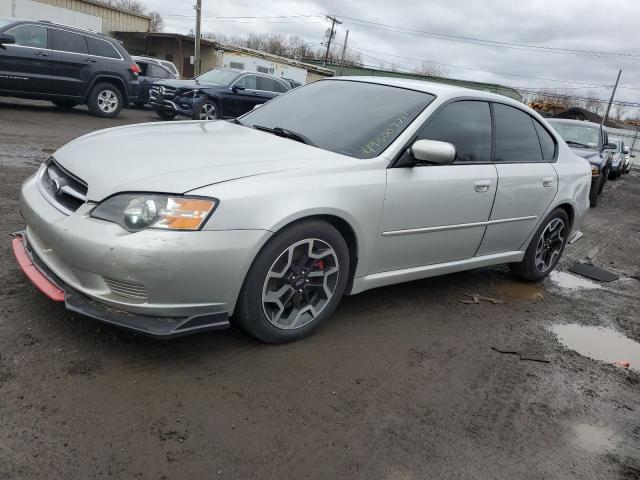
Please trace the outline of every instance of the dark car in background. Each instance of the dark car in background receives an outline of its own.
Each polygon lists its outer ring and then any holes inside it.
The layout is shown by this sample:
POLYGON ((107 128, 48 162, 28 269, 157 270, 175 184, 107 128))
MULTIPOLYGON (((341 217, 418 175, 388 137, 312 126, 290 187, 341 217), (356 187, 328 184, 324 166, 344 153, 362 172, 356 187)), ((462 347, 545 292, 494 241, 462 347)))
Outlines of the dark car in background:
POLYGON ((49 100, 61 108, 71 108, 80 104, 86 104, 92 114, 101 117, 116 117, 123 106, 137 101, 139 67, 117 40, 95 32, 57 24, 51 22, 9 19, 0 19, 0 95, 31 99, 49 100))
POLYGON ((609 175, 609 179, 615 180, 621 176, 625 167, 626 156, 625 151, 626 147, 623 140, 619 138, 610 138, 610 143, 615 146, 615 149, 612 149, 612 166, 609 175))
POLYGON ((140 68, 140 72, 138 76, 139 80, 139 85, 137 101, 135 103, 136 107, 140 108, 149 102, 149 92, 154 83, 158 81, 170 79, 176 79, 180 76, 174 73, 169 69, 153 59, 145 57, 131 56, 140 68))
POLYGON ((262 104, 281 94, 291 90, 290 84, 276 77, 260 73, 234 70, 230 69, 213 69, 191 80, 167 80, 156 82, 150 92, 150 105, 162 119, 170 119, 179 114, 194 119, 209 120, 221 118, 235 118, 251 110, 257 105, 262 104))
POLYGON ((577 120, 548 118, 547 120, 556 130, 572 150, 576 154, 590 163, 592 172, 592 181, 589 198, 591 207, 595 207, 611 170, 613 156, 611 151, 617 147, 609 142, 607 132, 598 123, 577 120))

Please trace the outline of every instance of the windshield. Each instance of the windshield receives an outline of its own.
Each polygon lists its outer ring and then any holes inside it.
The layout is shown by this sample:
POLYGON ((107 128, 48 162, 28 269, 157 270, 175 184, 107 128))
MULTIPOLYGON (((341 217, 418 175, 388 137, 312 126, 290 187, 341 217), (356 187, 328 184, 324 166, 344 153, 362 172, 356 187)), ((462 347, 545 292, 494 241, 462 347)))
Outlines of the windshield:
POLYGON ((360 82, 331 80, 317 82, 292 90, 285 94, 240 118, 241 124, 251 127, 255 125, 262 127, 288 129, 309 139, 316 147, 362 159, 372 158, 381 154, 435 97, 431 94, 383 85, 360 82))
POLYGON ((580 125, 567 123, 555 122, 552 120, 549 121, 560 135, 570 146, 574 146, 597 149, 599 148, 599 128, 587 125, 580 125))
POLYGON ((208 83, 224 85, 230 85, 238 76, 238 72, 220 69, 214 69, 206 72, 195 78, 198 82, 203 83, 208 83))

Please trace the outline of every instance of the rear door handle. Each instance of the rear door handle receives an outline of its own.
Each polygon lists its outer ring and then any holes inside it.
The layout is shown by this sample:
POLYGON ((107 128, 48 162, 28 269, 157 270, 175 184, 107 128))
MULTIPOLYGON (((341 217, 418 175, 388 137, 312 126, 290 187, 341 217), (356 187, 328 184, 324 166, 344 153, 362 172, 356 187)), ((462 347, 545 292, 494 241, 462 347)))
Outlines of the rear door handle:
POLYGON ((37 56, 44 57, 48 57, 48 53, 43 52, 39 51, 34 54, 37 56))
POLYGON ((491 181, 489 180, 477 180, 474 184, 475 191, 481 193, 489 191, 491 185, 491 181))
POLYGON ((550 187, 552 186, 554 182, 554 178, 552 177, 546 177, 542 179, 543 188, 544 187, 550 187))
POLYGON ((91 63, 96 63, 96 60, 91 58, 86 58, 85 61, 91 63))

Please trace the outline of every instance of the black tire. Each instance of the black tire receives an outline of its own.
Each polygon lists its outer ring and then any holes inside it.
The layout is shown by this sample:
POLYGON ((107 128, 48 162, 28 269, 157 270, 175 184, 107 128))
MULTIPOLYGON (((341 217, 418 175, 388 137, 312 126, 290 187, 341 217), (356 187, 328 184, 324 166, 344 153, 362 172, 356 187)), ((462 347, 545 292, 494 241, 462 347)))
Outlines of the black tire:
POLYGON ((609 174, 610 169, 605 169, 602 174, 600 180, 598 191, 598 195, 602 194, 602 192, 607 181, 609 174))
POLYGON ((165 120, 170 120, 176 117, 176 113, 163 110, 155 110, 156 113, 160 119, 165 120))
POLYGON ((92 115, 104 118, 113 118, 117 116, 123 107, 123 99, 120 91, 114 84, 103 82, 95 85, 90 92, 87 103, 89 110, 92 115))
POLYGON ((207 98, 205 98, 197 104, 194 108, 192 115, 192 120, 212 120, 221 118, 221 113, 219 104, 215 101, 207 98), (205 115, 212 118, 203 118, 205 115), (205 112, 209 112, 208 114, 205 112))
POLYGON ((590 207, 594 208, 598 205, 598 200, 601 189, 602 178, 600 176, 596 185, 592 183, 590 190, 589 197, 590 207))
POLYGON ((74 101, 66 100, 52 100, 53 104, 60 109, 65 109, 63 110, 71 109, 78 105, 78 103, 74 101))
MULTIPOLYGON (((348 247, 342 235, 329 223, 318 220, 311 220, 295 224, 276 234, 262 249, 254 261, 248 273, 239 297, 234 318, 243 329, 256 338, 268 343, 285 343, 301 339, 310 335, 318 329, 333 313, 344 293, 348 280, 350 268, 348 247), (308 239, 318 240, 332 248, 337 260, 338 272, 335 280, 333 294, 320 309, 318 314, 311 320, 299 327, 291 329, 274 325, 267 316, 263 302, 263 291, 266 287, 268 274, 289 248, 308 239)), ((314 272, 313 268, 325 268, 324 262, 321 267, 315 267, 319 260, 315 260, 310 270, 314 272)), ((283 277, 280 281, 284 284, 290 284, 283 277)), ((282 271, 291 271, 287 266, 282 271)), ((295 292, 292 286, 289 292, 295 292)))
POLYGON ((554 269, 561 257, 568 240, 570 229, 569 219, 565 210, 561 208, 557 208, 549 214, 549 215, 539 227, 532 239, 527 249, 523 260, 519 263, 514 263, 509 265, 513 274, 525 280, 533 282, 541 281, 554 269), (547 267, 540 269, 536 266, 536 253, 543 234, 549 225, 558 218, 562 223, 564 233, 558 255, 550 263, 547 267))

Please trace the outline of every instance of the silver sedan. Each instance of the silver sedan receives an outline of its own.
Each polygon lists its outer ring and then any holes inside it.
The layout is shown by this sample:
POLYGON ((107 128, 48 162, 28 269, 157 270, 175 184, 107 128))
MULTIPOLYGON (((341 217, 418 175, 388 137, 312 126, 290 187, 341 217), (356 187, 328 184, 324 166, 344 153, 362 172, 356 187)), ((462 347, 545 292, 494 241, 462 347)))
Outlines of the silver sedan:
POLYGON ((63 302, 70 311, 160 338, 227 327, 231 318, 255 337, 267 342, 286 342, 308 336, 331 316, 342 297, 391 284, 507 262, 515 275, 530 281, 541 281, 556 265, 567 243, 575 236, 587 210, 591 172, 587 162, 573 154, 562 139, 544 119, 519 102, 494 94, 405 79, 344 77, 316 82, 289 92, 234 121, 195 121, 145 124, 114 128, 88 134, 59 149, 22 187, 21 201, 26 227, 12 241, 17 260, 31 280, 52 299, 63 302))

